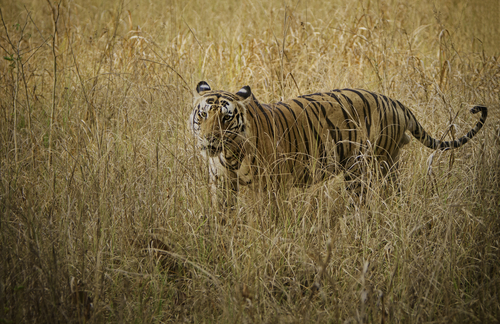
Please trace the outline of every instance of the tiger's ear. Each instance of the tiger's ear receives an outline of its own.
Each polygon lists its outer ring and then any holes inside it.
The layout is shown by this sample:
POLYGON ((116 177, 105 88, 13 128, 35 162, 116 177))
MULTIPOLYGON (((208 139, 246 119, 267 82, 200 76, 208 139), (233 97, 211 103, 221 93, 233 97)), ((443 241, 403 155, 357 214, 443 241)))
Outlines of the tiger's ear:
POLYGON ((211 90, 211 88, 208 83, 204 81, 200 81, 197 86, 196 89, 197 93, 201 95, 202 92, 209 91, 211 90))
POLYGON ((251 90, 249 86, 245 86, 241 88, 236 94, 244 100, 251 96, 251 90))

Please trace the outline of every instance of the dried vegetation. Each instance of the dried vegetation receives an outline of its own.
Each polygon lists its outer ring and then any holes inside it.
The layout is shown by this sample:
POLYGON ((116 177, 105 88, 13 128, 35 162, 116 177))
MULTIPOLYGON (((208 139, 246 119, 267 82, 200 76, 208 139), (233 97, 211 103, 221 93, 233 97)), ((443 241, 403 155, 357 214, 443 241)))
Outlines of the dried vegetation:
POLYGON ((500 317, 500 117, 500 81, 498 3, 494 1, 358 1, 135 1, 125 2, 50 0, 2 4, 0 83, 0 323, 114 322, 321 323, 497 322, 500 317), (365 175, 369 189, 360 205, 338 177, 304 190, 291 190, 282 200, 280 216, 276 217, 263 199, 242 193, 236 215, 228 217, 210 205, 206 168, 197 154, 186 124, 191 107, 191 90, 199 80, 208 80, 214 88, 237 90, 247 83, 263 103, 333 88, 356 87, 380 92, 408 104, 428 131, 438 137, 462 136, 477 120, 466 112, 471 103, 489 106, 489 121, 475 139, 457 151, 433 154, 414 140, 404 151, 399 176, 401 190, 388 190, 370 171, 365 175))

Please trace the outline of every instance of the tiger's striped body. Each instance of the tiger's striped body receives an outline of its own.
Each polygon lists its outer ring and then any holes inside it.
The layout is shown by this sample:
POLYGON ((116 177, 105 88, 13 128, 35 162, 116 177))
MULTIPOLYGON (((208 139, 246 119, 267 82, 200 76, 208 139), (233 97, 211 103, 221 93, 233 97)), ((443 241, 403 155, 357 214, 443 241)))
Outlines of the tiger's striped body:
POLYGON ((270 105, 259 103, 247 85, 235 94, 229 92, 212 90, 205 81, 198 83, 190 124, 202 153, 209 161, 211 178, 215 185, 222 177, 235 190, 241 185, 255 184, 261 176, 271 176, 291 180, 294 185, 308 185, 340 171, 355 171, 357 158, 369 150, 387 172, 397 161, 400 148, 410 142, 410 137, 404 132, 408 131, 424 145, 432 149, 444 150, 461 146, 476 134, 485 122, 487 115, 486 107, 474 106, 472 113, 482 112, 479 122, 467 135, 455 141, 439 141, 427 134, 410 110, 397 101, 365 90, 345 89, 307 95, 270 105))

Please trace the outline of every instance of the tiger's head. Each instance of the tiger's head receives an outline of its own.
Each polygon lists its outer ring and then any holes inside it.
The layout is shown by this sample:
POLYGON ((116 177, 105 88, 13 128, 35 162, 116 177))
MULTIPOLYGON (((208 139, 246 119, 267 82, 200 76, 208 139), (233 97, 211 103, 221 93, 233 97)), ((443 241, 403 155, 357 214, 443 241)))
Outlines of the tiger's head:
POLYGON ((210 86, 204 80, 198 83, 194 95, 194 108, 189 121, 190 126, 197 140, 199 148, 204 156, 209 157, 217 156, 225 150, 229 150, 233 152, 239 152, 241 144, 246 140, 248 127, 246 116, 246 106, 252 97, 250 86, 245 86, 234 94, 226 91, 212 90, 210 86))

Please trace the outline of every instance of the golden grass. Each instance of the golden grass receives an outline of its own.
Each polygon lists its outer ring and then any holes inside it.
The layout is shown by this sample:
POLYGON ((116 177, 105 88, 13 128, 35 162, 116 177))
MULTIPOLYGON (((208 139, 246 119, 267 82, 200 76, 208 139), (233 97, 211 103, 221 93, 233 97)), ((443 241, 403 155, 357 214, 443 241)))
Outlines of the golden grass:
POLYGON ((4 323, 39 322, 215 322, 219 323, 374 322, 497 322, 500 317, 500 220, 500 120, 498 112, 500 83, 498 3, 494 1, 422 1, 415 5, 392 1, 171 1, 137 2, 17 2, 2 6, 0 85, 0 321, 4 323), (448 132, 450 123, 456 126, 456 136, 462 136, 477 120, 466 112, 471 103, 489 106, 489 117, 484 128, 470 143, 456 151, 435 154, 429 166, 430 151, 413 140, 403 152, 400 174, 401 191, 390 191, 373 182, 363 204, 356 204, 339 178, 302 190, 292 190, 283 198, 282 217, 276 218, 261 199, 241 193, 236 216, 221 221, 221 213, 210 206, 206 169, 196 151, 186 122, 191 109, 191 91, 199 80, 206 80, 215 88, 235 91, 248 84, 263 103, 333 88, 356 87, 381 92, 407 104, 428 131, 438 138, 448 132))

